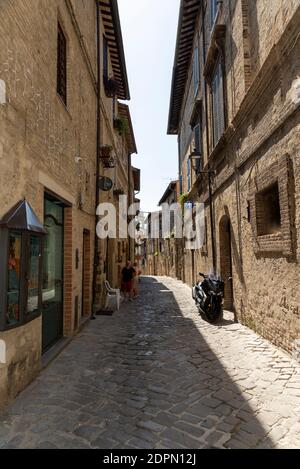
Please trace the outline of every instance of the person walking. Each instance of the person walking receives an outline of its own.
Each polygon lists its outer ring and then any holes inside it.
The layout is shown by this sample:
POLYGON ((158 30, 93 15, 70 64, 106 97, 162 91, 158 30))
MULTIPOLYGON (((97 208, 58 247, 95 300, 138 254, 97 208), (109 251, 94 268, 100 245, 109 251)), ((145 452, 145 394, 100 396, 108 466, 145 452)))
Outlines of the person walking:
POLYGON ((133 301, 133 297, 134 279, 136 272, 131 263, 131 261, 127 261, 126 265, 122 270, 122 291, 123 289, 125 295, 125 299, 128 299, 129 301, 133 301))
POLYGON ((139 266, 136 262, 135 262, 133 266, 135 271, 135 274, 133 280, 133 297, 134 299, 138 297, 139 295, 139 289, 138 284, 139 286, 139 280, 141 273, 139 266))

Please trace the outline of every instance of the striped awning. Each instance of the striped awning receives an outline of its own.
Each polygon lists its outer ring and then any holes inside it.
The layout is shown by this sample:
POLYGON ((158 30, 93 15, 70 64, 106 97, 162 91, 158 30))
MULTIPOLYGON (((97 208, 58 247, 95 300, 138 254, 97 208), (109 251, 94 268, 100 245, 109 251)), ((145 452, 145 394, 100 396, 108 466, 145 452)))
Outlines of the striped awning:
POLYGON ((113 71, 114 79, 119 83, 118 99, 129 100, 130 96, 127 73, 124 50, 120 20, 117 0, 102 0, 99 1, 101 16, 103 22, 104 28, 103 34, 105 35, 109 48, 113 71))
POLYGON ((186 83, 191 59, 192 55, 196 21, 198 16, 201 4, 201 0, 181 0, 177 37, 176 49, 174 62, 172 83, 169 114, 168 129, 168 134, 177 134, 178 130, 179 120, 182 107, 186 83))

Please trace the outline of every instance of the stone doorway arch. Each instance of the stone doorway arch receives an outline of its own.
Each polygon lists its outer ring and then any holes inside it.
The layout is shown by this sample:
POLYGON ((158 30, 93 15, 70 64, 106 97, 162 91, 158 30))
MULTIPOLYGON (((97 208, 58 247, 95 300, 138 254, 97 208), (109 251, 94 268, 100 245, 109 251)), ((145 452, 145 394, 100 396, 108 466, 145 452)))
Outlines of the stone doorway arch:
POLYGON ((230 219, 226 214, 220 219, 219 230, 219 236, 220 258, 220 273, 223 280, 225 284, 225 289, 224 308, 233 312, 234 308, 233 282, 232 280, 232 256, 231 233, 231 224, 230 219))

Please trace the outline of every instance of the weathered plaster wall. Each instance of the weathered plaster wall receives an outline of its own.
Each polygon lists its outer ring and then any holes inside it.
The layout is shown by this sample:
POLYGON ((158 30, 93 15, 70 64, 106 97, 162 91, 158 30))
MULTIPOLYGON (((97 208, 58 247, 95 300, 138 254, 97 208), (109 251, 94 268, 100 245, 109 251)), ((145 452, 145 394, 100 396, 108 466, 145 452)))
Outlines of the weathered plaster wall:
POLYGON ((40 369, 41 347, 41 316, 28 324, 20 328, 5 332, 0 332, 0 339, 5 343, 6 359, 6 363, 0 363, 0 410, 10 401, 36 377, 40 369))

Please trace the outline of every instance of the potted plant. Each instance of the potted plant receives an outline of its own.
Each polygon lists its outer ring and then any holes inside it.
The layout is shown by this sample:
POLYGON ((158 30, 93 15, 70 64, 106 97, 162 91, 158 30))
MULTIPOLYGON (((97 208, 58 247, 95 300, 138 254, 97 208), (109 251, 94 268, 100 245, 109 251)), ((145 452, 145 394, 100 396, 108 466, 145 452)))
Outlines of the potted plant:
POLYGON ((118 132, 120 136, 124 134, 126 132, 127 128, 127 123, 126 119, 122 118, 115 118, 114 121, 114 127, 118 132))
POLYGON ((185 194, 181 194, 180 199, 180 203, 182 208, 183 208, 185 204, 189 201, 189 194, 187 193, 183 193, 185 194))
POLYGON ((123 195, 125 194, 124 190, 120 188, 116 188, 113 192, 114 196, 118 196, 123 195))
POLYGON ((110 158, 113 147, 110 145, 104 145, 102 146, 101 147, 101 157, 104 158, 110 158))
POLYGON ((117 80, 113 77, 108 78, 107 76, 106 78, 104 78, 105 91, 107 96, 109 97, 113 97, 117 95, 119 90, 119 84, 117 80))
POLYGON ((105 168, 115 168, 116 166, 116 159, 112 156, 108 157, 110 158, 105 158, 104 162, 103 163, 105 168))

